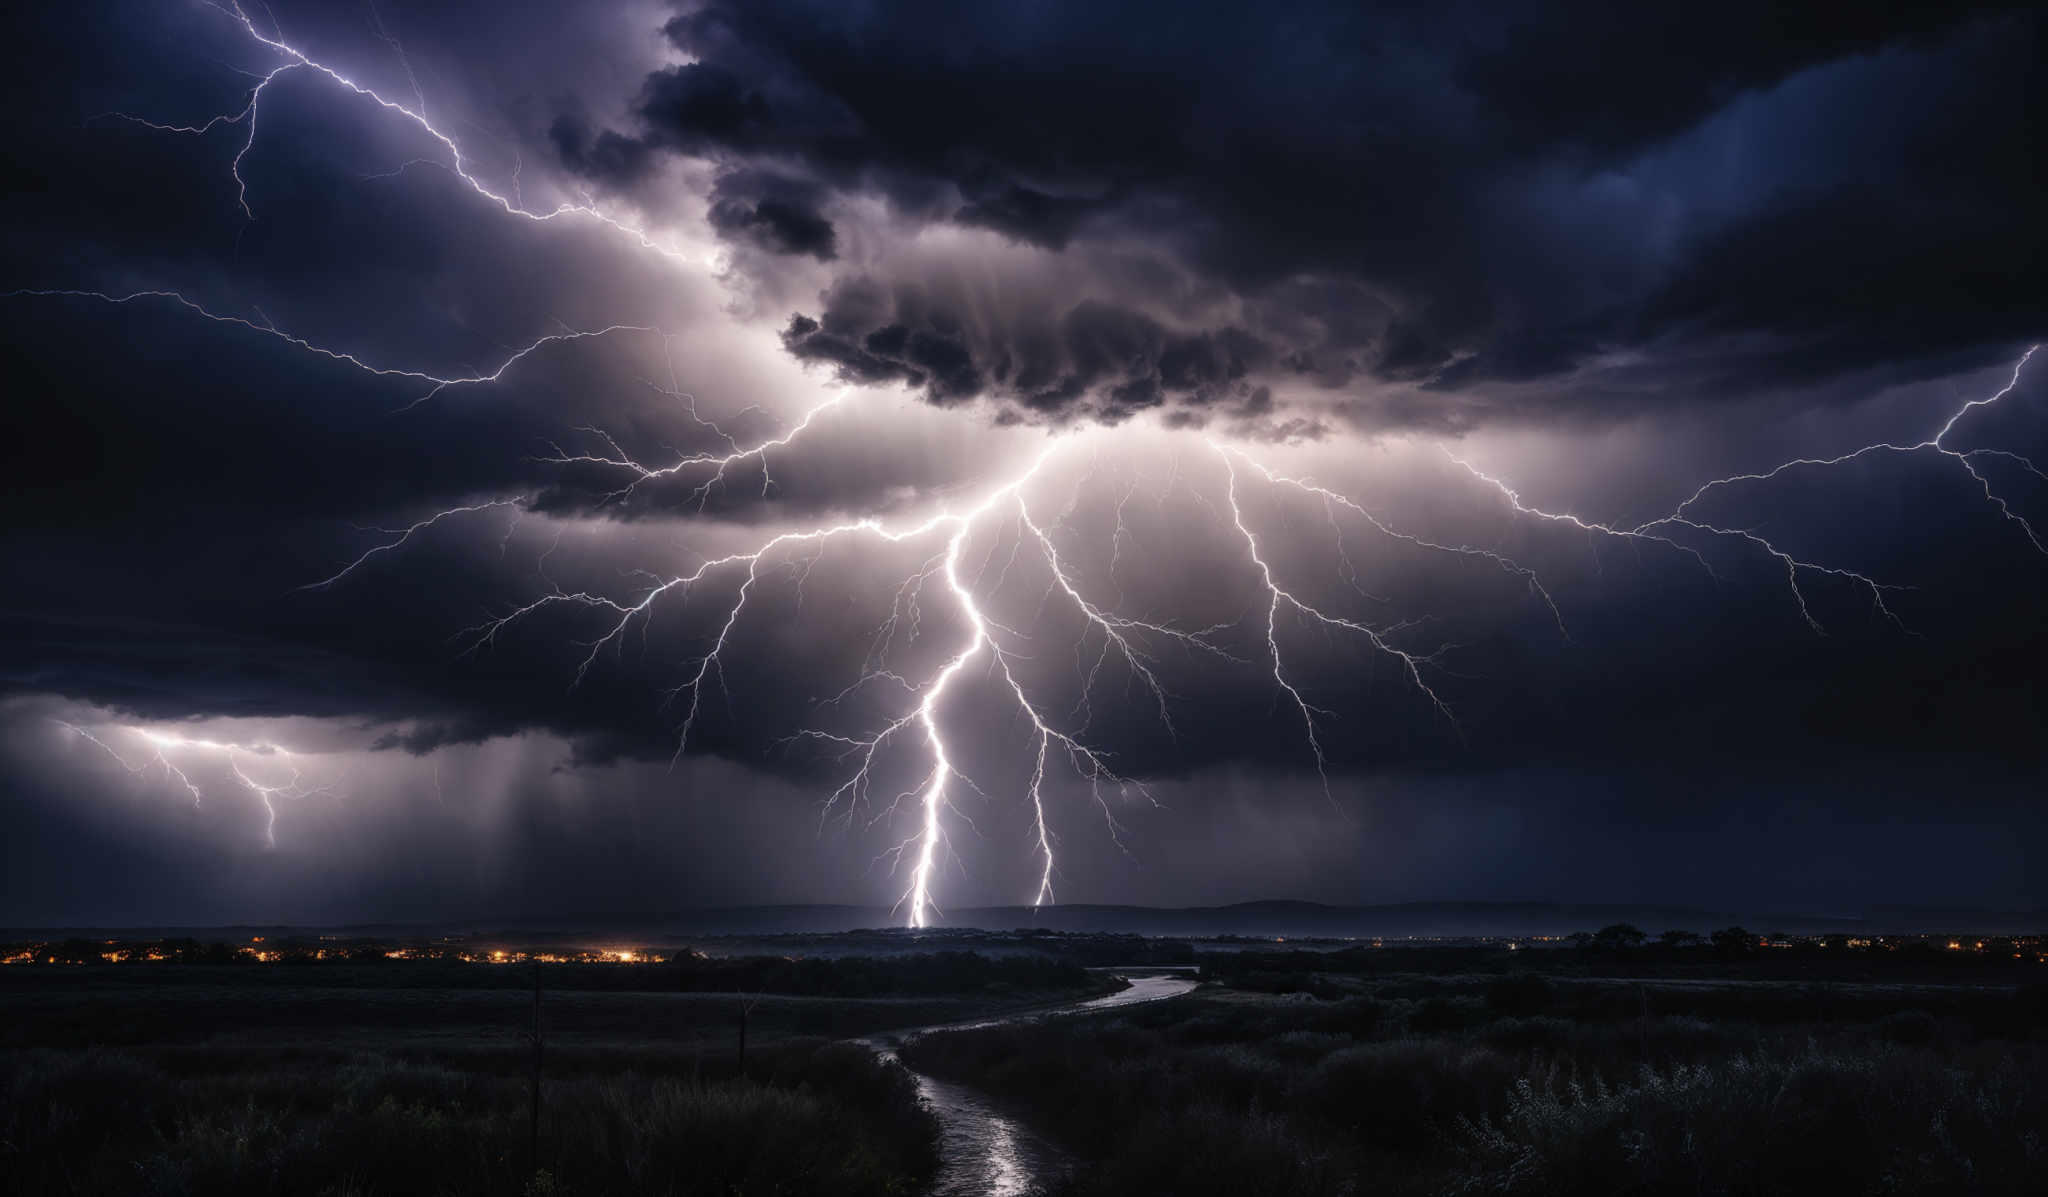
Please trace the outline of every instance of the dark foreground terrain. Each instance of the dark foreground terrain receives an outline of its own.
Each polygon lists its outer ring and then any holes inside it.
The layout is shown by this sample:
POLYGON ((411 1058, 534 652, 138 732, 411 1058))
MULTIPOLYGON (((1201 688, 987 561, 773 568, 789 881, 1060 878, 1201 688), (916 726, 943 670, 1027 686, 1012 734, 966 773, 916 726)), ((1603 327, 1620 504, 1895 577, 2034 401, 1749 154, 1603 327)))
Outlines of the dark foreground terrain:
POLYGON ((891 1028, 957 1020, 1096 994, 1117 984, 1067 961, 943 954, 823 961, 701 959, 542 965, 540 1119, 534 1137, 533 965, 399 960, 250 964, 246 954, 216 963, 31 964, 0 969, 0 1190, 22 1194, 859 1194, 916 1193, 937 1166, 937 1129, 906 1071, 841 1038, 891 1028))
POLYGON ((939 1168, 939 1130, 911 1072, 847 1038, 1069 1004, 1122 984, 1082 965, 1197 961, 1203 985, 1188 996, 1097 1014, 1025 1019, 923 1035, 900 1048, 909 1069, 974 1089, 1078 1161, 1067 1175, 1030 1178, 1057 1194, 2048 1193, 2048 989, 2038 943, 1914 943, 1908 951, 1816 939, 1777 950, 1766 936, 1648 944, 1624 934, 1581 938, 1578 944, 1286 945, 1023 935, 976 951, 923 951, 892 936, 888 954, 856 955, 854 939, 755 954, 502 952, 487 946, 323 949, 191 943, 42 945, 0 973, 0 1190, 25 1194, 910 1194, 925 1190, 939 1168))
POLYGON ((1205 958, 1205 986, 1189 997, 1114 1014, 925 1035, 902 1053, 912 1068, 997 1093, 1086 1162, 1054 1189, 1065 1194, 1591 1194, 2048 1193, 2048 989, 2034 983, 2038 960, 1983 963, 1751 951, 1732 954, 1701 947, 1669 950, 1243 952, 1205 958))

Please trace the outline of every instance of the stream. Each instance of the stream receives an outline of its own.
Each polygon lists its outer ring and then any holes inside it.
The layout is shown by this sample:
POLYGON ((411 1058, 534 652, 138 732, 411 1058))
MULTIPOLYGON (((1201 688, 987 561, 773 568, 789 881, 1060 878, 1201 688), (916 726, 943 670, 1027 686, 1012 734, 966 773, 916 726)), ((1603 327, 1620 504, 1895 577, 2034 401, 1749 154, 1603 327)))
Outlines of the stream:
MULTIPOLYGON (((1071 1163, 1068 1154, 1003 1109, 993 1099, 959 1083, 929 1077, 913 1070, 921 1095, 930 1105, 941 1124, 941 1165, 929 1192, 935 1197, 1016 1197, 1071 1163)), ((858 1040, 889 1059, 897 1058, 895 1049, 906 1040, 930 1031, 968 1029, 1114 1008, 1180 996, 1196 987, 1193 975, 1150 971, 1125 974, 1131 987, 1113 994, 1050 1009, 1025 1011, 986 1020, 896 1030, 858 1040)))

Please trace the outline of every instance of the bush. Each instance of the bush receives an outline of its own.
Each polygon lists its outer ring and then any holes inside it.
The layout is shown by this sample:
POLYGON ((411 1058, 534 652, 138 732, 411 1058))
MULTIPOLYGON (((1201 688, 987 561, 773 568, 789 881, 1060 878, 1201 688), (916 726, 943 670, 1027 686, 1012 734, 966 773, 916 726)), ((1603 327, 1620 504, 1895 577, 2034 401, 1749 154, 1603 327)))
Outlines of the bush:
POLYGON ((546 1175, 529 1177, 525 1080, 363 1054, 332 1070, 228 1056, 248 1068, 176 1078, 142 1057, 100 1050, 80 1053, 26 1052, 0 1057, 0 1128, 9 1192, 161 1195, 432 1194, 627 1194, 671 1192, 889 1194, 915 1190, 937 1167, 937 1127, 906 1071, 851 1045, 788 1044, 764 1048, 754 1078, 666 1079, 624 1074, 549 1080, 544 1088, 541 1155, 546 1175))
POLYGON ((1503 1115, 1460 1122, 1469 1166, 1455 1191, 1512 1194, 1588 1193, 2041 1192, 2048 1175, 2037 1129, 2046 1110, 2039 1085, 2006 1066, 1977 1077, 1944 1066, 1932 1055, 1881 1049, 1869 1052, 1739 1056, 1722 1062, 1643 1070, 1630 1082, 1615 1084, 1552 1066, 1516 1080, 1503 1115))
POLYGON ((2048 1049, 2038 1042, 1982 1042, 1936 1033, 1944 1024, 1925 1011, 1870 1018, 1866 1000, 1818 1002, 1805 990, 1738 986, 1693 1003, 1723 1015, 1641 1014, 1642 996, 1635 984, 1574 984, 1569 1009, 1533 1017, 1489 1017, 1495 991, 1523 1000, 1522 985, 1411 976, 1380 984, 1374 996, 1324 1003, 1202 997, 1110 1015, 928 1035, 903 1050, 914 1067, 1007 1097, 1087 1162, 1055 1192, 1082 1195, 1173 1193, 1588 1194, 2026 1193, 2048 1191, 2048 1049), (1788 1023, 1797 1011, 1861 1011, 1857 1020, 1788 1023), (1431 996, 1381 1001, 1390 991, 1431 996))

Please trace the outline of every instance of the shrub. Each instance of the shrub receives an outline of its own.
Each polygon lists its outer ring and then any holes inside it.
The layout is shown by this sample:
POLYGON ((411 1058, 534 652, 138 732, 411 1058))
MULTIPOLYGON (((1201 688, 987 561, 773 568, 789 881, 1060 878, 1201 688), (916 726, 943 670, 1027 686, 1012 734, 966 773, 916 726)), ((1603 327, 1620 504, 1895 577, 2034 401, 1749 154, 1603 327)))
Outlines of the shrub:
POLYGON ((461 1071, 439 1064, 358 1054, 334 1070, 263 1064, 262 1057, 229 1051, 222 1062, 244 1068, 175 1078, 142 1057, 105 1051, 16 1053, 0 1058, 0 1130, 9 1192, 276 1197, 286 1194, 381 1195, 614 1194, 693 1192, 888 1194, 915 1190, 935 1169, 937 1128, 906 1071, 854 1046, 797 1043, 766 1047, 755 1079, 664 1079, 625 1074, 549 1080, 544 1091, 541 1156, 546 1175, 529 1178, 526 1087, 521 1078, 461 1071))
POLYGON ((1865 1052, 1738 1056, 1723 1062, 1644 1070, 1620 1085, 1552 1066, 1516 1080, 1501 1116, 1460 1120, 1468 1166, 1456 1191, 1513 1194, 1558 1193, 2040 1192, 2048 1173, 2036 1126, 2043 1112, 2040 1087, 2003 1068, 1979 1078, 1947 1067, 1936 1057, 1881 1049, 1865 1052))

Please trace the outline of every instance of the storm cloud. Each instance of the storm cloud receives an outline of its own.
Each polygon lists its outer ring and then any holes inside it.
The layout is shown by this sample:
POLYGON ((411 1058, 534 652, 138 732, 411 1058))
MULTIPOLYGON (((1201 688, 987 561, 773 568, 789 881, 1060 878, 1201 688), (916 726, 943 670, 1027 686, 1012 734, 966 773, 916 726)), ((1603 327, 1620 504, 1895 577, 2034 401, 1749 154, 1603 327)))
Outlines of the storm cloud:
POLYGON ((1382 901, 1457 896, 1855 904, 1919 858, 1918 901, 2042 902, 2041 879, 2007 849, 2048 769, 2043 713, 2048 356, 2014 368, 2043 327, 2037 13, 2020 6, 1874 6, 1824 19, 1752 4, 1657 10, 1588 5, 859 5, 766 3, 378 7, 392 43, 353 10, 79 7, 17 13, 0 283, 13 431, 0 450, 12 504, 0 522, 0 727, 9 877, 1 919, 123 918, 174 900, 190 919, 370 917, 740 901, 895 900, 889 857, 930 760, 908 734, 882 752, 867 805, 825 802, 977 634, 942 706, 962 778, 946 869, 963 902, 1027 899, 1038 868, 1027 812, 1041 720, 1099 751, 1126 788, 1050 752, 1061 896, 1197 903, 1278 895, 1382 901), (204 741, 286 745, 349 783, 279 810, 275 838, 204 741), (216 801, 195 815, 147 757, 168 739, 216 801), (104 901, 62 869, 65 847, 136 886, 104 901), (292 66, 272 37, 331 67, 292 66))
MULTIPOLYGON (((1927 5, 1802 12, 1764 3, 1648 9, 1602 5, 1228 6, 1051 4, 995 13, 938 3, 872 6, 779 1, 690 4, 664 30, 687 61, 648 75, 625 137, 635 149, 713 162, 741 193, 766 172, 806 197, 771 210, 716 198, 712 221, 730 238, 815 257, 837 237, 860 241, 826 292, 791 325, 790 349, 856 380, 909 381, 941 404, 989 394, 1052 415, 1084 407, 1112 419, 1171 398, 1210 403, 1243 375, 1316 393, 1386 383, 1465 391, 1496 383, 1578 380, 1616 358, 1648 353, 1675 365, 1618 381, 1642 405, 1702 352, 1725 357, 1713 394, 1815 385, 1881 358, 1906 371, 2027 336, 2043 316, 2039 178, 2030 166, 2042 91, 2032 84, 2038 19, 2021 5, 1927 5), (1002 320, 963 292, 990 264, 969 248, 943 279, 900 258, 925 229, 969 229, 1073 262, 1081 284, 1033 292, 1032 269, 1018 270, 1002 320)), ((603 183, 629 172, 570 156, 566 164, 603 183)), ((1556 408, 1576 401, 1553 389, 1522 403, 1556 408)))

